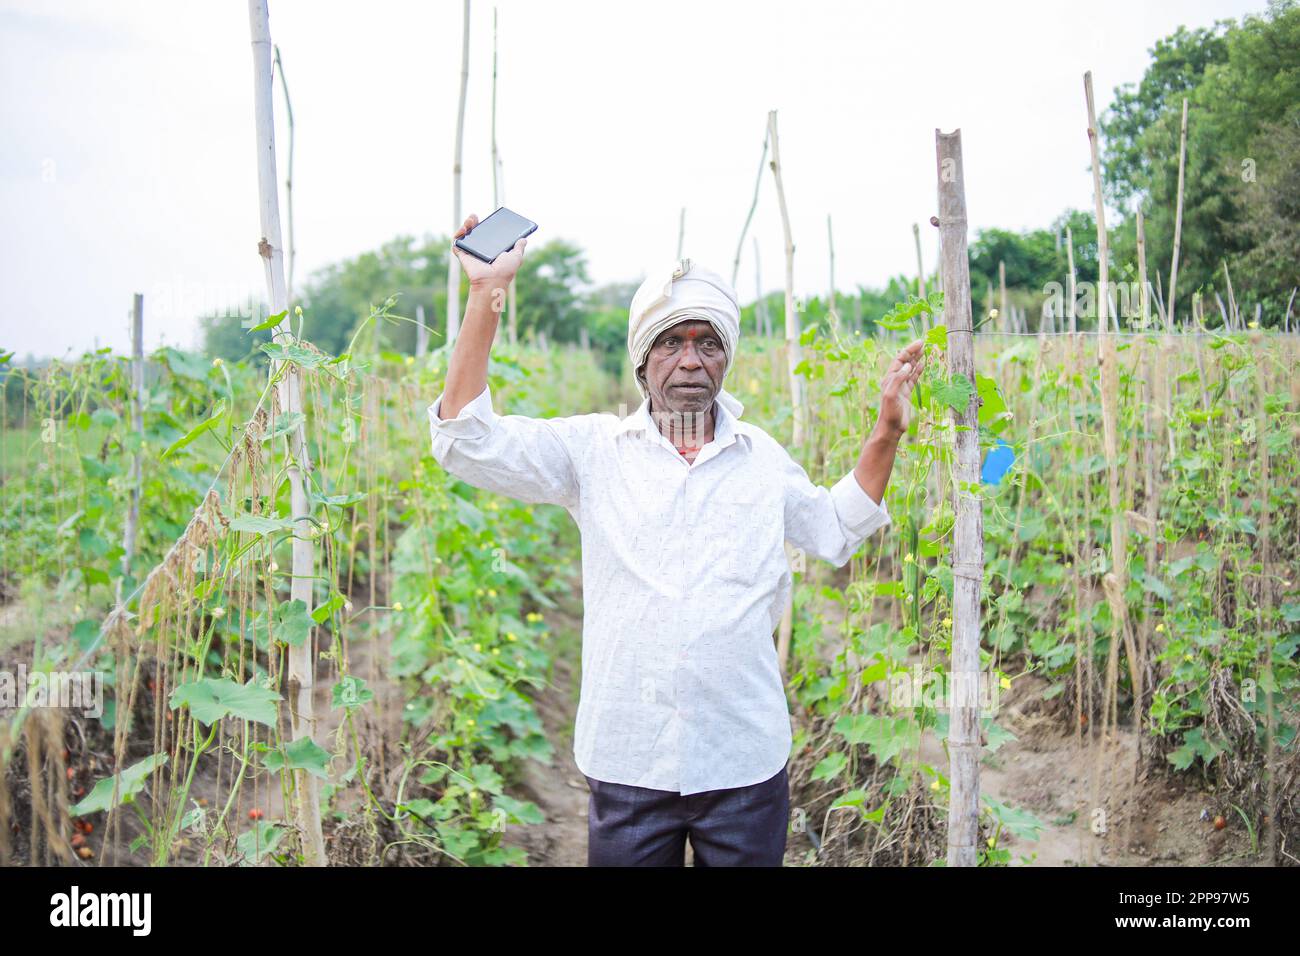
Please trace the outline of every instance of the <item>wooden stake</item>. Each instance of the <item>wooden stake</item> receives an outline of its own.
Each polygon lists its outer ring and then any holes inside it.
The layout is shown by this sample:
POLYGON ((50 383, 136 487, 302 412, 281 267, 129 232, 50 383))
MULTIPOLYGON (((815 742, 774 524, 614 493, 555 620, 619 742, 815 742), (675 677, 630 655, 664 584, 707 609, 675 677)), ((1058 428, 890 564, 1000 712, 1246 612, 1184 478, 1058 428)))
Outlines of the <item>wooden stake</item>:
POLYGON ((294 276, 294 268, 296 257, 292 195, 292 184, 294 159, 295 129, 290 97, 279 48, 276 44, 274 50, 274 67, 280 78, 285 103, 289 137, 286 176, 285 180, 286 220, 288 248, 286 290, 287 304, 293 304, 294 276))
POLYGON ((919 233, 919 224, 915 223, 913 225, 914 243, 916 252, 918 276, 918 286, 919 296, 923 299, 927 297, 925 274, 923 264, 921 244, 919 233))
MULTIPOLYGON (((453 221, 451 230, 453 234, 463 225, 461 210, 461 179, 465 109, 467 93, 470 26, 470 0, 464 0, 463 9, 462 49, 458 115, 455 140, 453 170, 453 221)), ((447 294, 447 345, 451 345, 457 337, 460 319, 460 267, 458 257, 448 249, 447 294)))
MULTIPOLYGON (((133 296, 132 323, 132 387, 131 410, 132 430, 143 443, 144 366, 143 337, 143 295, 138 293, 133 296)), ((130 576, 130 564, 135 552, 142 487, 142 443, 136 449, 132 456, 130 504, 126 518, 123 539, 122 576, 117 580, 116 603, 121 604, 124 585, 130 576)))
POLYGON ((1175 304, 1177 275, 1180 249, 1187 133, 1188 101, 1184 98, 1182 104, 1179 162, 1174 242, 1171 265, 1170 291, 1167 310, 1170 324, 1176 320, 1175 304))
MULTIPOLYGON (((493 193, 494 209, 504 205, 503 163, 498 146, 496 131, 497 67, 498 10, 494 4, 493 13, 493 43, 491 113, 491 142, 493 173, 493 193)), ((511 346, 518 343, 516 299, 517 276, 512 276, 508 289, 507 310, 507 336, 511 346)))
POLYGON ((756 331, 765 338, 770 337, 771 331, 769 315, 761 278, 761 265, 758 241, 755 235, 753 242, 755 265, 756 299, 756 331))
MULTIPOLYGON (((952 416, 964 430, 956 432, 954 469, 953 622, 951 673, 954 693, 951 700, 948 744, 950 755, 950 792, 947 866, 974 866, 978 864, 979 764, 981 752, 979 696, 980 660, 980 618, 984 571, 982 501, 970 488, 978 488, 980 465, 977 400, 973 395, 964 412, 952 416)), ((940 246, 951 373, 975 381, 967 235, 967 219, 960 129, 947 135, 936 129, 940 246)))
POLYGON ((1077 301, 1076 282, 1076 274, 1073 251, 1072 238, 1070 227, 1066 225, 1066 240, 1068 271, 1067 284, 1069 331, 1073 334, 1077 333, 1076 314, 1077 301))
MULTIPOLYGON (((260 246, 272 314, 288 310, 278 203, 272 91, 272 51, 266 0, 249 0, 250 28, 252 42, 261 241, 260 246)), ((293 537, 291 601, 302 600, 308 614, 312 613, 314 570, 313 541, 306 532, 311 513, 303 475, 312 468, 301 422, 287 434, 290 462, 285 471, 290 483, 290 508, 298 533, 293 537)), ((313 639, 311 635, 298 646, 289 646, 287 690, 292 742, 311 737, 315 721, 313 639)), ((295 770, 296 810, 303 841, 304 863, 309 866, 326 866, 316 777, 305 770, 295 770)), ((271 374, 279 377, 276 386, 281 416, 303 412, 302 373, 296 364, 273 361, 271 374)), ((273 332, 273 338, 292 334, 288 314, 273 332)))
POLYGON ((835 302, 834 253, 834 249, 831 216, 828 212, 827 219, 829 266, 829 284, 827 301, 828 317, 832 333, 838 337, 839 331, 839 319, 835 302))
POLYGON ((801 360, 800 332, 794 301, 793 258, 795 249, 783 187, 782 172, 779 156, 779 142, 777 122, 777 111, 769 111, 769 137, 772 155, 770 165, 774 177, 785 241, 786 282, 785 287, 785 324, 787 360, 793 412, 792 420, 793 434, 792 443, 797 449, 804 444, 804 422, 803 379, 794 371, 801 360))
MULTIPOLYGON (((753 217, 759 197, 759 191, 767 160, 768 134, 765 128, 765 133, 759 167, 751 203, 738 242, 735 256, 733 262, 733 270, 731 276, 731 282, 733 289, 736 286, 743 244, 753 217)), ((757 256, 757 241, 755 237, 755 247, 757 256)))
POLYGON ((1011 318, 1009 313, 1004 261, 999 260, 999 288, 1000 292, 998 321, 994 326, 999 331, 1007 331, 1012 329, 1011 318))
POLYGON ((1149 324, 1149 299, 1148 295, 1143 214, 1140 205, 1136 213, 1136 240, 1138 264, 1140 312, 1142 329, 1146 329, 1149 324))
MULTIPOLYGON (((1126 509, 1121 500, 1119 463, 1117 451, 1119 371, 1115 335, 1109 324, 1107 313, 1109 302, 1108 275, 1108 249, 1091 71, 1084 75, 1093 180, 1098 250, 1098 362, 1100 367, 1104 450, 1107 463, 1111 542, 1111 571, 1103 576, 1104 589, 1110 605, 1112 637, 1107 669, 1106 703, 1113 701, 1117 685, 1118 652, 1121 639, 1125 642, 1136 697, 1140 700, 1142 693, 1141 675, 1137 666, 1137 654, 1128 624, 1126 603, 1124 595, 1127 582, 1127 538, 1126 509)), ((1141 714, 1134 710, 1135 734, 1141 731, 1141 714)), ((1103 745, 1098 754, 1099 764, 1105 749, 1106 721, 1103 717, 1103 745)))

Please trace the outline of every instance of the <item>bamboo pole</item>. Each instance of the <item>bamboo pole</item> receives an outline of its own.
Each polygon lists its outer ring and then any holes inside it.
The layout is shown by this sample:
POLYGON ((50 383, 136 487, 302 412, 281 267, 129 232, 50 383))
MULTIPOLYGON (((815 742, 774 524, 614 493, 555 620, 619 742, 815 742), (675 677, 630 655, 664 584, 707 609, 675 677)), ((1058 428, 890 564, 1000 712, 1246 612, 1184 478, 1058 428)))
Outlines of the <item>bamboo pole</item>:
MULTIPOLYGON (((267 0, 249 0, 250 28, 252 42, 261 240, 259 244, 272 314, 288 310, 278 203, 272 93, 272 54, 267 0)), ((292 579, 290 600, 303 600, 307 613, 312 611, 314 570, 313 541, 305 532, 311 514, 303 474, 311 469, 302 422, 286 436, 291 460, 286 472, 290 483, 291 515, 302 533, 294 534, 292 549, 292 579)), ((287 685, 292 741, 311 737, 315 721, 313 692, 315 685, 313 651, 314 641, 311 637, 289 648, 287 685)), ((302 830, 304 862, 310 866, 326 866, 316 778, 306 770, 294 770, 298 822, 302 830)), ((287 416, 303 410, 301 370, 295 365, 272 362, 272 375, 281 375, 276 385, 281 414, 287 416)), ((273 338, 291 333, 288 315, 276 328, 273 338)))
POLYGON ((919 233, 919 224, 914 223, 913 228, 914 242, 917 261, 918 288, 919 296, 923 299, 927 297, 925 275, 923 263, 921 243, 919 233))
POLYGON ((133 298, 132 321, 131 406, 131 428, 140 441, 132 456, 131 479, 131 495, 123 536, 122 574, 117 583, 116 592, 116 604, 121 605, 123 589, 129 578, 131 561, 134 556, 138 529, 142 485, 144 376, 143 333, 143 295, 137 292, 133 298))
POLYGON ((1068 270, 1067 285, 1069 330, 1072 334, 1077 333, 1076 311, 1077 307, 1076 274, 1073 251, 1072 236, 1070 228, 1067 224, 1066 229, 1066 241, 1068 270))
POLYGON ((682 207, 679 215, 679 232, 678 236, 676 258, 681 259, 683 255, 684 241, 685 217, 686 211, 685 207, 682 207))
POLYGON ((839 331, 839 318, 835 301, 834 249, 831 214, 828 213, 827 218, 828 249, 829 261, 828 316, 829 322, 833 333, 838 337, 839 331))
POLYGON ((793 432, 792 445, 800 448, 804 442, 804 406, 802 380, 795 370, 801 359, 800 332, 794 306, 793 266, 794 246, 782 179, 782 170, 779 157, 779 143, 777 121, 777 111, 769 111, 769 136, 772 154, 770 164, 774 177, 785 241, 786 282, 785 287, 785 325, 787 362, 791 391, 793 432))
MULTIPOLYGON (((1115 335, 1109 326, 1108 249, 1092 79, 1089 70, 1084 76, 1088 121, 1087 130, 1091 154, 1098 249, 1098 362, 1100 366, 1104 449, 1107 466, 1111 551, 1111 570, 1103 576, 1103 587, 1110 605, 1112 634, 1107 669, 1105 702, 1113 700, 1118 680, 1118 655, 1121 638, 1125 643, 1136 700, 1142 699, 1142 687, 1135 646, 1128 626, 1126 601, 1124 595, 1127 584, 1127 523, 1121 497, 1117 444, 1119 372, 1115 335)), ((1102 744, 1098 752, 1098 765, 1102 765, 1106 744, 1106 720, 1103 716, 1102 744)), ((1133 714, 1135 734, 1141 732, 1141 715, 1136 707, 1133 714)))
MULTIPOLYGON (((498 10, 494 4, 493 13, 493 49, 492 72, 491 113, 491 145, 493 176, 493 209, 504 206, 503 164, 496 135, 498 56, 498 10)), ((507 295, 507 336, 511 346, 518 343, 516 296, 516 284, 517 276, 512 276, 507 295)))
MULTIPOLYGON (((954 499, 952 676, 955 694, 951 700, 948 743, 950 755, 950 792, 947 866, 974 866, 978 863, 979 767, 981 748, 979 702, 980 654, 980 619, 984 571, 982 501, 970 489, 978 489, 980 462, 977 401, 973 395, 964 412, 952 415, 963 430, 956 433, 953 492, 954 499)), ((952 374, 975 380, 967 237, 967 219, 960 129, 946 135, 936 128, 940 244, 946 321, 949 337, 949 357, 952 374)))
POLYGON ((428 330, 425 319, 425 312, 423 304, 417 304, 416 309, 416 348, 415 353, 417 357, 421 357, 425 355, 427 351, 428 341, 428 330))
POLYGON ((756 313, 755 320, 757 332, 766 338, 771 336, 770 320, 761 278, 761 264, 757 236, 753 236, 753 242, 755 265, 756 299, 756 313))
POLYGON ((1149 324, 1149 300, 1147 286, 1146 256, 1143 214, 1140 205, 1136 212, 1136 243, 1138 264, 1140 313, 1142 329, 1146 329, 1149 324))
POLYGON ((1184 98, 1182 104, 1182 112, 1180 138, 1179 165, 1176 205, 1176 212, 1174 242, 1171 265, 1170 293, 1169 293, 1167 310, 1170 324, 1174 323, 1176 316, 1175 305, 1177 276, 1180 250, 1186 151, 1188 111, 1188 100, 1184 98))
POLYGON ((995 327, 1000 331, 1014 330, 1008 308, 1008 299, 1005 272, 1005 261, 999 260, 999 286, 1000 292, 998 321, 995 327))
MULTIPOLYGON (((786 367, 791 390, 792 414, 792 445, 797 449, 802 449, 804 438, 803 414, 804 410, 802 380, 795 370, 800 360, 801 348, 799 338, 800 333, 794 307, 793 274, 794 242, 783 187, 777 120, 777 111, 771 110, 768 117, 768 132, 771 148, 770 167, 773 173, 784 235, 786 272, 785 295, 786 367)), ((792 639, 793 613, 793 585, 790 590, 779 627, 778 646, 779 671, 784 675, 792 639)))
MULTIPOLYGON (((458 115, 455 140, 453 170, 453 215, 452 229, 453 235, 463 224, 461 213, 461 179, 465 109, 467 93, 470 26, 470 0, 464 0, 463 13, 462 47, 458 115)), ((447 292, 447 345, 452 345, 458 334, 460 319, 460 267, 458 257, 449 249, 448 253, 447 292)))
POLYGON ((1226 286, 1229 298, 1229 306, 1228 315, 1231 320, 1228 324, 1230 330, 1236 331, 1244 327, 1237 306, 1226 259, 1221 260, 1225 277, 1226 286))
MULTIPOLYGON (((744 239, 748 232, 757 205, 762 178, 767 161, 768 133, 765 129, 763 145, 751 203, 738 241, 731 278, 732 287, 735 288, 737 279, 744 239)), ((755 248, 757 257, 757 240, 755 236, 755 248)))
MULTIPOLYGON (((1273 680, 1265 681, 1266 744, 1265 751, 1267 815, 1264 822, 1264 851, 1270 866, 1276 867, 1278 850, 1276 729, 1274 718, 1273 680)), ((1274 604, 1273 591, 1273 575, 1271 571, 1271 508, 1263 507, 1261 514, 1259 539, 1261 546, 1260 598, 1257 604, 1257 626, 1265 638, 1265 662, 1261 667, 1261 673, 1269 673, 1274 659, 1273 633, 1267 625, 1274 604)), ((1267 392, 1263 359, 1262 335, 1257 331, 1252 334, 1256 393, 1256 448, 1259 466, 1259 485, 1267 501, 1270 488, 1270 459, 1267 436, 1269 421, 1266 404, 1267 392)))
POLYGON ((295 127, 289 92, 278 45, 274 45, 274 67, 279 76, 285 103, 289 137, 287 164, 285 183, 287 241, 288 245, 286 291, 287 304, 293 304, 294 272, 296 256, 292 194, 295 136, 295 127))

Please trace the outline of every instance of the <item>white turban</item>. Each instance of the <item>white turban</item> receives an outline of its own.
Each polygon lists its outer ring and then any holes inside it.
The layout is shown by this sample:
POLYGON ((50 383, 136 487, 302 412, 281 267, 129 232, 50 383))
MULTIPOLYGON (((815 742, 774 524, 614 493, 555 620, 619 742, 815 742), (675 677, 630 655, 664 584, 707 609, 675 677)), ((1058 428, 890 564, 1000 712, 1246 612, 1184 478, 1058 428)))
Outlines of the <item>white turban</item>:
MULTIPOLYGON (((647 397, 647 389, 635 372, 646 360, 651 347, 661 332, 685 320, 697 319, 709 322, 721 338, 726 360, 723 378, 733 365, 740 329, 740 311, 736 292, 721 276, 686 259, 681 259, 669 268, 646 279, 633 296, 629 313, 628 346, 637 387, 642 397, 647 397)), ((720 389, 717 400, 739 418, 744 405, 724 389, 720 389)))

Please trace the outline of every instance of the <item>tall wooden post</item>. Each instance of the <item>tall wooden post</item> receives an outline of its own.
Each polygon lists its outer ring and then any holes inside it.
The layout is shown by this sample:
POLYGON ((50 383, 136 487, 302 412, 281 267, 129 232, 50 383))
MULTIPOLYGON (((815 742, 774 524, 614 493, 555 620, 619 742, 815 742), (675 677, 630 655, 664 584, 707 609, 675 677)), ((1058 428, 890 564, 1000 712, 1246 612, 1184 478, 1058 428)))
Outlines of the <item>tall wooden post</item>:
MULTIPOLYGON (((979 702, 981 605, 984 572, 982 502, 970 489, 979 487, 980 460, 977 398, 973 395, 964 411, 952 414, 963 430, 956 432, 954 472, 953 621, 949 734, 950 772, 949 828, 947 862, 948 866, 976 866, 978 861, 980 726, 979 702)), ((967 233, 967 218, 960 129, 946 135, 936 128, 940 245, 946 322, 949 338, 949 360, 952 374, 975 381, 967 233)))
MULTIPOLYGON (((143 347, 143 294, 136 293, 133 298, 132 321, 131 412, 132 431, 143 441, 144 366, 143 347)), ((122 574, 117 583, 116 600, 120 605, 124 586, 130 574, 130 564, 134 554, 138 529, 140 504, 142 489, 142 452, 142 443, 132 455, 130 504, 125 524, 123 540, 122 574)))
MULTIPOLYGON (((266 0, 249 0, 254 76, 254 89, 261 240, 259 244, 272 314, 288 310, 278 199, 272 93, 272 49, 266 0)), ((287 472, 295 531, 292 548, 292 577, 290 600, 303 600, 307 613, 312 612, 314 569, 312 538, 308 535, 311 514, 303 475, 311 469, 303 422, 286 435, 291 460, 287 472)), ((312 635, 306 640, 289 648, 287 689, 293 741, 312 736, 315 721, 313 692, 315 683, 312 635)), ((311 866, 326 866, 316 777, 305 770, 294 770, 298 821, 303 834, 304 862, 311 866)), ((281 376, 276 384, 281 416, 303 411, 302 373, 296 365, 272 362, 272 374, 281 376)), ((272 336, 290 335, 291 323, 287 314, 272 336)))
MULTIPOLYGON (((455 140, 453 170, 453 221, 451 229, 453 234, 463 225, 461 210, 461 178, 465 108, 467 93, 470 26, 470 0, 464 0, 463 11, 462 50, 458 115, 455 140)), ((451 345, 458 334, 460 315, 459 293, 460 289, 460 266, 458 257, 449 249, 447 253, 448 258, 447 301, 447 335, 446 344, 451 345)))
POLYGON ((785 288, 785 324, 788 372, 791 390, 793 432, 792 445, 802 447, 804 440, 804 409, 802 380, 794 370, 801 360, 800 330, 795 310, 793 280, 793 257, 795 249, 783 187, 782 172, 779 154, 779 141, 777 129, 777 111, 769 111, 769 123, 768 132, 772 156, 770 164, 774 177, 785 240, 786 279, 785 288))
POLYGON ((1187 132, 1188 102, 1184 97, 1182 105, 1182 112, 1180 136, 1179 169, 1177 190, 1174 244, 1171 263, 1170 293, 1168 303, 1168 320, 1171 326, 1175 320, 1175 309, 1176 287, 1180 249, 1185 167, 1187 132))

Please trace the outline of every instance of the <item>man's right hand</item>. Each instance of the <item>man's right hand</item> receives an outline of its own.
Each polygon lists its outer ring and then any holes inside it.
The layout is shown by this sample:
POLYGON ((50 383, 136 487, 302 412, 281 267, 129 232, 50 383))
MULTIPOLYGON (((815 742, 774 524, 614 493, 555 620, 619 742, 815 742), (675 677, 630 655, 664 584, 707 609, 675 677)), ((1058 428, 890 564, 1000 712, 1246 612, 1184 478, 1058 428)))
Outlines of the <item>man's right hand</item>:
MULTIPOLYGON (((472 290, 482 289, 489 290, 507 288, 520 267, 527 241, 521 237, 512 249, 499 255, 493 263, 487 263, 463 251, 453 243, 452 248, 469 280, 472 290)), ((477 225, 480 219, 474 214, 470 214, 463 225, 455 234, 453 239, 461 238, 477 225)))

